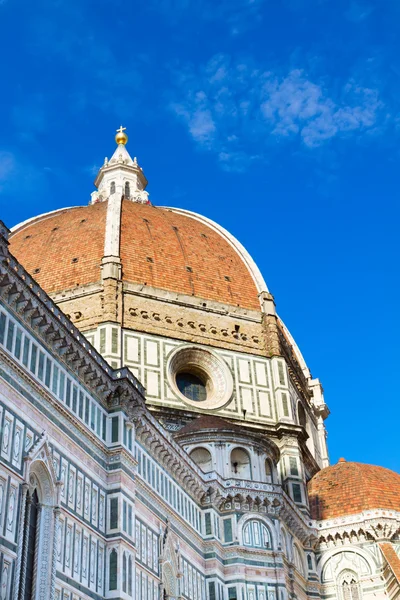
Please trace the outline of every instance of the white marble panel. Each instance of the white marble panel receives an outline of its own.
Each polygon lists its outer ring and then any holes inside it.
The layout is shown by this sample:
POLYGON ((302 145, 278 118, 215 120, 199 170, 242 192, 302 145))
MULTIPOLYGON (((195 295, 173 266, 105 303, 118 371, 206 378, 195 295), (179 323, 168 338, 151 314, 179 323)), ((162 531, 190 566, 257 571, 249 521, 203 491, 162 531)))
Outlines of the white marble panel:
POLYGON ((13 426, 14 418, 8 411, 6 411, 4 417, 2 436, 1 443, 1 456, 5 458, 6 460, 10 460, 11 453, 12 435, 12 430, 13 426))
POLYGON ((262 362, 256 361, 254 362, 255 376, 256 384, 262 386, 268 386, 268 382, 267 367, 266 363, 262 362))
POLYGON ((126 360, 130 362, 139 362, 139 338, 125 334, 126 352, 126 360))
POLYGON ((270 394, 268 392, 259 390, 258 393, 259 403, 259 407, 260 415, 263 416, 272 417, 271 410, 270 394))
POLYGON ((160 395, 159 384, 159 380, 160 376, 158 372, 147 370, 146 373, 146 385, 145 383, 146 391, 148 396, 159 397, 160 395))
POLYGON ((145 343, 145 360, 147 365, 152 366, 159 366, 159 346, 158 342, 154 341, 146 340, 145 343))
POLYGON ((242 409, 247 411, 247 413, 253 413, 253 392, 251 388, 247 388, 241 387, 240 390, 242 402, 242 409))
POLYGON ((251 383, 250 374, 249 361, 247 360, 242 359, 238 359, 238 366, 239 378, 240 382, 247 383, 251 383))

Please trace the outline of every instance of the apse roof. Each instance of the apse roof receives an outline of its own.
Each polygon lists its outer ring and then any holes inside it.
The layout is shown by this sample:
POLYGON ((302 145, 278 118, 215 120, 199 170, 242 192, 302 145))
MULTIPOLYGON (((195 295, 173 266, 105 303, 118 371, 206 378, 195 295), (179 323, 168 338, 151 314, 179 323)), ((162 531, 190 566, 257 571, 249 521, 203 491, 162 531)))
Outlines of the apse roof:
POLYGON ((341 458, 337 464, 324 468, 315 475, 308 484, 308 489, 311 512, 314 519, 321 520, 330 519, 376 509, 382 509, 400 511, 400 474, 382 467, 354 462, 348 462, 341 458))

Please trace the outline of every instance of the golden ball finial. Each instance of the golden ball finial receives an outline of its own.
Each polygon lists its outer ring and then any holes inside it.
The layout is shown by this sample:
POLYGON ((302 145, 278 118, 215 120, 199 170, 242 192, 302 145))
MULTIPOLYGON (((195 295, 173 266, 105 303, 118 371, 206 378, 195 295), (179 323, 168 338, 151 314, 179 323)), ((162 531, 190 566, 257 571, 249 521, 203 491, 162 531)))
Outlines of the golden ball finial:
POLYGON ((124 133, 126 129, 126 128, 121 125, 119 129, 118 128, 117 133, 115 137, 115 140, 117 144, 121 144, 126 145, 126 144, 128 141, 128 137, 126 133, 124 133))

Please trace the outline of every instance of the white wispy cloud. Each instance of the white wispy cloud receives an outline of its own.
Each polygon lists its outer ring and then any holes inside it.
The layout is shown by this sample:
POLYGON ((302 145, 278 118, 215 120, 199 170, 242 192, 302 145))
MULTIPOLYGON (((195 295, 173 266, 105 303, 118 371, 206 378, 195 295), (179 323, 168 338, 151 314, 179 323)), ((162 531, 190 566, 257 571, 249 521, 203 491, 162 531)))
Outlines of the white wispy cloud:
POLYGON ((260 158, 269 143, 297 139, 307 148, 314 148, 334 138, 374 131, 378 125, 383 106, 377 90, 359 85, 355 80, 349 80, 335 93, 331 92, 326 81, 313 81, 303 70, 293 69, 283 74, 264 69, 250 61, 235 61, 224 55, 217 55, 199 70, 188 68, 178 73, 174 98, 170 105, 171 110, 186 126, 190 135, 203 148, 214 151, 223 165, 260 158), (250 150, 255 148, 259 150, 255 153, 250 150))

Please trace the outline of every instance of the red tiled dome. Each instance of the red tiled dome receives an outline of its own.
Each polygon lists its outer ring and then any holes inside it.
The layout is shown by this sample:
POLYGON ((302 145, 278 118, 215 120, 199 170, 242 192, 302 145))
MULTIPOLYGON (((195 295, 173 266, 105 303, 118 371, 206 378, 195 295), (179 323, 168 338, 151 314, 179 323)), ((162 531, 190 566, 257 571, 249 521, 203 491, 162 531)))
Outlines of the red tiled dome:
MULTIPOLYGON (((142 284, 175 292, 256 310, 260 308, 256 285, 248 268, 232 244, 214 228, 188 214, 182 214, 169 209, 124 200, 122 205, 120 254, 124 281, 142 284)), ((40 216, 17 228, 10 237, 10 250, 27 270, 49 294, 82 285, 99 282, 101 278, 100 264, 103 255, 107 201, 85 207, 75 207, 40 216)))
POLYGON ((381 509, 394 510, 400 512, 400 474, 382 467, 353 462, 347 462, 341 458, 338 463, 321 470, 312 478, 308 485, 308 489, 312 518, 319 520, 330 519, 347 515, 355 514, 374 509, 381 509))

